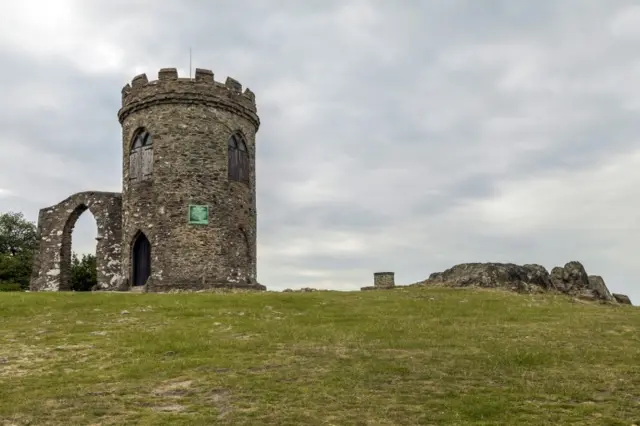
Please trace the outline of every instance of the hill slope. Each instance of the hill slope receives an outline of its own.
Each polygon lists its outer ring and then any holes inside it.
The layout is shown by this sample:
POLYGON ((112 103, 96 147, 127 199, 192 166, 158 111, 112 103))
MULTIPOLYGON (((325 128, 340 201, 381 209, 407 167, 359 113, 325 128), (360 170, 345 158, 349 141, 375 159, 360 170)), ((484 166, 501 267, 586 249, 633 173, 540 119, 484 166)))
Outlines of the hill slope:
POLYGON ((567 297, 555 295, 524 296, 507 292, 417 287, 380 292, 334 292, 238 294, 10 294, 0 294, 0 424, 95 425, 137 424, 198 425, 224 424, 243 425, 404 425, 415 424, 454 425, 540 424, 629 425, 640 422, 640 310, 630 306, 606 306, 572 303, 567 297))

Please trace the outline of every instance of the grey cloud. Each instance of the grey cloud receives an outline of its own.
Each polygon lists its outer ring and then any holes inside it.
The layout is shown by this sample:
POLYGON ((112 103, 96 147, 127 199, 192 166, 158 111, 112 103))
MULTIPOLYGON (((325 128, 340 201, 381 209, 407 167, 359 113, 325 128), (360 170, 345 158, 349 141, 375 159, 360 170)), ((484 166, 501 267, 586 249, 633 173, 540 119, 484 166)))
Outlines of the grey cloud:
POLYGON ((29 156, 20 156, 21 163, 11 162, 3 165, 0 175, 3 182, 10 182, 20 196, 29 193, 31 198, 44 202, 55 203, 56 198, 49 198, 47 194, 65 198, 65 185, 71 191, 79 190, 87 185, 111 186, 120 179, 120 144, 116 117, 118 93, 110 89, 109 78, 105 79, 80 74, 62 61, 47 64, 46 68, 39 61, 0 51, 0 56, 12 62, 12 67, 0 70, 0 91, 15 94, 0 104, 0 147, 8 158, 25 149, 29 149, 29 156), (32 103, 13 103, 12 99, 20 96, 21 91, 28 91, 31 85, 37 87, 41 97, 51 97, 49 105, 39 106, 37 92, 30 98, 32 103), (83 182, 61 177, 65 173, 70 176, 83 177, 83 182), (56 189, 49 186, 50 182, 56 189))
MULTIPOLYGON (((373 270, 395 268, 398 282, 412 282, 462 261, 538 262, 550 267, 577 258, 584 261, 588 271, 602 274, 612 288, 634 294, 627 276, 638 276, 640 270, 610 254, 626 237, 601 230, 604 219, 591 219, 592 232, 563 228, 551 221, 532 229, 509 224, 509 232, 486 222, 477 204, 503 195, 505 183, 593 170, 612 161, 616 154, 637 151, 638 120, 629 105, 640 102, 640 93, 635 89, 640 70, 633 58, 640 40, 614 38, 609 27, 612 16, 632 1, 567 0, 534 2, 449 0, 423 2, 349 1, 253 1, 231 2, 186 1, 178 3, 112 0, 80 3, 77 13, 85 28, 97 30, 86 34, 123 53, 114 66, 89 70, 81 60, 95 57, 74 48, 52 59, 44 53, 32 54, 0 42, 0 60, 13 66, 0 69, 0 93, 30 93, 23 100, 0 98, 0 187, 18 195, 0 198, 0 210, 22 209, 34 219, 38 209, 83 189, 117 190, 120 184, 120 132, 116 117, 122 86, 140 71, 154 78, 159 67, 174 66, 188 73, 188 48, 193 48, 193 67, 212 68, 219 81, 231 74, 256 93, 262 124, 258 137, 259 272, 272 288, 322 285, 345 289, 369 284, 373 270), (343 234, 345 243, 365 248, 329 253, 322 243, 343 234)), ((78 246, 90 247, 93 239, 90 219, 77 228, 78 246)))

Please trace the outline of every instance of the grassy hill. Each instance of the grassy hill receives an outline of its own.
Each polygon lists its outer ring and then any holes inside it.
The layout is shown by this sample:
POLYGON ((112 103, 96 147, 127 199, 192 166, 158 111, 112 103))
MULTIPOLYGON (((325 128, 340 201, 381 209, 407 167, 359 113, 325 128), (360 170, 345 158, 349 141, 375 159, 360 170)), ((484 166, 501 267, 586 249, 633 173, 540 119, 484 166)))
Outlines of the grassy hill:
POLYGON ((75 425, 211 425, 215 424, 256 425, 623 425, 640 424, 640 309, 629 306, 605 306, 571 302, 567 297, 556 295, 529 296, 486 290, 407 288, 392 291, 236 294, 166 294, 0 293, 0 424, 75 425))

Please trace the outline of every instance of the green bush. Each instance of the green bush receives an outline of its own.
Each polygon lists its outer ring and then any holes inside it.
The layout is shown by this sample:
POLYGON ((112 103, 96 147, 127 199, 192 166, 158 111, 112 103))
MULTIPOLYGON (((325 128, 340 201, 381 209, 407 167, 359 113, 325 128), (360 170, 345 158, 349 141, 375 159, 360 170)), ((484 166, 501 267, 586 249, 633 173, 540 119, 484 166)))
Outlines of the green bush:
POLYGON ((6 282, 0 282, 0 292, 6 292, 23 291, 23 290, 22 286, 18 283, 6 282))
POLYGON ((71 266, 71 289, 74 291, 91 291, 91 288, 97 284, 96 258, 95 255, 89 254, 83 254, 81 259, 76 253, 73 252, 71 266))
MULTIPOLYGON (((35 223, 27 221, 21 213, 10 213, 0 213, 0 285, 4 286, 7 283, 20 285, 22 289, 28 289, 33 261, 33 256, 37 247, 37 229, 35 223)), ((14 288, 11 284, 10 288, 14 288)))

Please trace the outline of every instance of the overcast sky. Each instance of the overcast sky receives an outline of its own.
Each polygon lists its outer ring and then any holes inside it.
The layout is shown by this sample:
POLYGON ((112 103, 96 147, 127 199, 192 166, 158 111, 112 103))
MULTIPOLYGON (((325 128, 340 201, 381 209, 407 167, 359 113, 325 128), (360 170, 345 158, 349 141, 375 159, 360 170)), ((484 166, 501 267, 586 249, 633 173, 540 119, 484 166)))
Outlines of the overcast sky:
MULTIPOLYGON (((181 75, 189 76, 189 47, 193 48, 193 66, 212 69, 220 82, 230 75, 255 92, 262 124, 257 137, 258 233, 258 281, 274 290, 307 286, 347 290, 371 284, 374 271, 395 271, 397 284, 409 284, 461 262, 540 263, 549 269, 572 260, 582 261, 588 273, 602 275, 611 291, 629 294, 634 304, 640 302, 640 3, 632 1, 600 0, 420 0, 304 0, 152 1, 140 0, 29 0, 2 2, 0 24, 0 211, 21 211, 34 222, 39 210, 83 190, 121 191, 121 130, 116 117, 123 85, 141 71, 156 79, 159 67, 177 67, 181 75)), ((95 250, 95 221, 88 212, 80 218, 73 239, 75 252, 95 250)))

